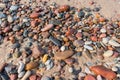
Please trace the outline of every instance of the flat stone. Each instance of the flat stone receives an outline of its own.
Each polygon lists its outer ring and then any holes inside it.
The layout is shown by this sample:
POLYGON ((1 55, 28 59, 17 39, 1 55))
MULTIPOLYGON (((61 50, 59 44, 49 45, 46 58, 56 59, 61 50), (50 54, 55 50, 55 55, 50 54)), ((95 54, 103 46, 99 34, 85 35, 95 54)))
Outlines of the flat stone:
POLYGON ((10 7, 10 11, 15 11, 19 8, 18 7, 17 5, 13 5, 10 7))
POLYGON ((113 51, 111 50, 106 50, 108 51, 104 52, 103 56, 106 57, 111 57, 113 55, 113 51))
POLYGON ((71 50, 65 50, 67 51, 59 52, 55 53, 55 59, 62 60, 66 59, 73 55, 75 53, 71 50))

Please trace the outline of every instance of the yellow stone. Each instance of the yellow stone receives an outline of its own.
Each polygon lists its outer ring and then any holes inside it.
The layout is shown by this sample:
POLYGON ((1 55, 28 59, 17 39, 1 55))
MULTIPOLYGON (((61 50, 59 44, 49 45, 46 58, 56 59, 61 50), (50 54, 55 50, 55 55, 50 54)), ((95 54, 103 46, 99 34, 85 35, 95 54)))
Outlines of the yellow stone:
POLYGON ((48 54, 45 54, 42 59, 43 63, 45 63, 46 62, 48 58, 48 54))

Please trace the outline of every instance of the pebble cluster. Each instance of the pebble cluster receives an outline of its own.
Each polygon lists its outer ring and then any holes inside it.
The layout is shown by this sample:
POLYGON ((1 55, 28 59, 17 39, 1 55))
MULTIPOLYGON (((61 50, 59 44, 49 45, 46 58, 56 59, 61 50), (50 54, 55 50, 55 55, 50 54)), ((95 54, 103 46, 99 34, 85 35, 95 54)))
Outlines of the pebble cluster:
POLYGON ((5 62, 0 65, 0 80, 114 80, 120 80, 120 57, 119 59, 120 53, 120 21, 116 20, 109 20, 100 15, 99 11, 100 9, 95 7, 94 9, 86 8, 82 8, 78 9, 74 7, 67 5, 58 5, 54 3, 48 5, 47 2, 39 2, 39 0, 35 2, 31 0, 29 5, 21 4, 20 5, 19 0, 2 0, 0 3, 0 45, 4 44, 4 42, 8 42, 12 45, 10 47, 11 51, 3 54, 7 54, 6 60, 11 60, 11 62, 5 62), (71 77, 66 77, 67 73, 73 76, 71 77), (45 74, 48 73, 52 70, 49 76, 45 74), (35 4, 37 6, 32 7, 31 4, 35 4), (18 60, 18 62, 14 63, 15 60, 18 60), (76 66, 80 68, 76 70, 76 66), (54 67, 56 69, 54 72, 54 67), (13 61, 10 59, 14 59, 13 61))

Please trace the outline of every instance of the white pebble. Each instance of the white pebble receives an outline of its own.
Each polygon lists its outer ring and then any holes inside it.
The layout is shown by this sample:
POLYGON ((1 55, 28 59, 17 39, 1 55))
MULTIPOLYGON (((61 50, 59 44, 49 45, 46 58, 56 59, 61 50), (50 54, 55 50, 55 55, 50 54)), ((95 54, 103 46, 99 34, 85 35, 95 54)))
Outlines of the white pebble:
POLYGON ((85 71, 84 72, 88 74, 92 74, 89 68, 87 67, 85 67, 85 71))
POLYGON ((11 23, 12 21, 13 23, 13 17, 9 15, 7 17, 7 21, 11 23))
POLYGON ((104 52, 103 56, 106 57, 111 57, 113 55, 113 51, 111 50, 106 50, 108 51, 104 52))
POLYGON ((109 40, 108 38, 102 38, 102 42, 105 44, 107 44, 109 40))
POLYGON ((97 80, 103 80, 101 76, 99 74, 97 77, 97 80))
POLYGON ((31 71, 27 71, 21 80, 27 80, 31 74, 32 72, 31 71))
POLYGON ((120 47, 120 44, 114 40, 110 39, 112 40, 109 40, 108 44, 109 44, 116 47, 120 47))
POLYGON ((113 71, 117 72, 118 70, 119 69, 115 66, 113 66, 112 68, 112 72, 113 71))
POLYGON ((68 70, 70 73, 74 73, 72 72, 74 71, 72 67, 69 67, 68 70))
POLYGON ((59 49, 62 51, 65 51, 65 46, 63 46, 59 49))
POLYGON ((106 31, 105 27, 104 29, 103 27, 100 31, 101 33, 105 33, 106 31))
POLYGON ((85 44, 88 45, 92 44, 92 41, 86 41, 85 44))
POLYGON ((84 48, 89 50, 93 50, 93 47, 86 45, 84 45, 84 48))
POLYGON ((24 69, 25 65, 24 63, 20 61, 19 64, 18 71, 17 72, 19 73, 24 69))
POLYGON ((24 76, 25 72, 26 71, 23 71, 18 74, 18 78, 22 78, 24 76))

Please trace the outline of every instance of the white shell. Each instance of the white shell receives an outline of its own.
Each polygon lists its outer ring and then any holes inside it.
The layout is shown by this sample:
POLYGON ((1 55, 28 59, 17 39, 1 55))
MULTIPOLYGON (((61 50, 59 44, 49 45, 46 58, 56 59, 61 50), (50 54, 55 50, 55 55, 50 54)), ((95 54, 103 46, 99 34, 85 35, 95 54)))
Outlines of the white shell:
POLYGON ((18 68, 18 73, 19 73, 24 69, 25 65, 24 63, 20 61, 19 64, 20 64, 18 68))
POLYGON ((27 77, 28 79, 31 74, 31 71, 27 71, 21 80, 27 80, 27 77))
POLYGON ((120 44, 114 40, 110 39, 112 40, 109 40, 108 44, 109 44, 116 47, 120 47, 120 44))
POLYGON ((18 78, 22 78, 24 76, 25 72, 26 71, 23 71, 18 74, 18 78))
POLYGON ((86 45, 84 45, 84 49, 85 48, 89 50, 93 50, 93 47, 86 45))
POLYGON ((104 52, 103 56, 105 57, 109 57, 113 55, 113 51, 111 50, 106 50, 108 51, 104 52))
POLYGON ((63 46, 59 49, 62 51, 65 51, 65 46, 63 46))
POLYGON ((97 77, 97 80, 103 80, 101 76, 99 74, 97 77))

